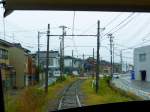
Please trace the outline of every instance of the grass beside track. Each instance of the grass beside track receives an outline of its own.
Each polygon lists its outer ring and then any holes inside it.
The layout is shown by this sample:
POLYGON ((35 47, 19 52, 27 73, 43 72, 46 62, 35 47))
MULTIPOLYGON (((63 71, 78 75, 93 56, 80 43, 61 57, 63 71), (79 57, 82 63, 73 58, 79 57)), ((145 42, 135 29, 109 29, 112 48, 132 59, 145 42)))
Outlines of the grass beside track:
POLYGON ((89 105, 104 104, 108 103, 123 102, 132 101, 136 99, 137 98, 133 95, 129 94, 122 94, 124 93, 119 90, 118 91, 116 87, 115 90, 112 86, 111 88, 108 82, 109 79, 105 77, 106 78, 100 79, 99 84, 100 89, 99 89, 98 93, 95 92, 95 88, 92 88, 92 78, 88 79, 84 81, 81 87, 83 92, 84 93, 86 98, 85 97, 84 103, 85 105, 89 105))
POLYGON ((72 77, 68 77, 62 81, 59 80, 48 87, 48 94, 45 94, 44 89, 40 89, 36 86, 32 87, 29 87, 25 89, 23 89, 19 95, 14 97, 15 96, 7 96, 7 100, 5 100, 6 102, 6 112, 44 112, 48 111, 49 103, 49 101, 53 100, 57 98, 59 93, 63 88, 77 79, 78 78, 72 77))

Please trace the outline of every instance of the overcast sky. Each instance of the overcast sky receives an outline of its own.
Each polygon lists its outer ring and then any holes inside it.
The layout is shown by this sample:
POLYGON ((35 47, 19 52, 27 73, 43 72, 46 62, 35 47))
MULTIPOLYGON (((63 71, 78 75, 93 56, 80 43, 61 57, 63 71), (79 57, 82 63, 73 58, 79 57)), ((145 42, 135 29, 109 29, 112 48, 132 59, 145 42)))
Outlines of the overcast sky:
MULTIPOLYGON (((97 34, 97 20, 100 20, 100 24, 101 28, 105 28, 104 32, 101 29, 101 48, 100 52, 101 58, 110 61, 109 44, 109 40, 106 36, 102 36, 108 33, 113 33, 115 46, 115 61, 120 63, 120 50, 125 49, 129 47, 138 47, 150 44, 150 40, 145 43, 145 40, 149 40, 150 32, 150 13, 135 13, 129 12, 131 13, 111 12, 89 12, 81 11, 83 12, 75 11, 75 19, 74 34, 97 34)), ((47 29, 47 25, 49 22, 51 29, 50 28, 51 34, 62 34, 62 29, 59 28, 59 26, 64 25, 68 27, 66 30, 67 34, 72 34, 73 20, 74 11, 14 11, 12 14, 5 18, 5 29, 6 35, 4 39, 4 29, 3 14, 3 10, 1 7, 0 11, 1 15, 0 16, 0 38, 10 42, 18 42, 22 44, 22 46, 32 51, 33 52, 37 51, 37 31, 45 32, 47 29)), ((94 46, 95 50, 95 57, 96 55, 96 37, 65 37, 65 46, 74 46, 72 47, 65 47, 65 55, 71 55, 71 51, 74 50, 74 55, 81 57, 82 54, 88 55, 92 55, 92 50, 94 46)), ((133 63, 133 49, 123 50, 123 61, 130 63, 133 63)), ((50 37, 50 50, 59 50, 59 43, 60 41, 58 37, 50 37)), ((41 45, 40 50, 46 50, 46 35, 41 35, 40 41, 41 45)))

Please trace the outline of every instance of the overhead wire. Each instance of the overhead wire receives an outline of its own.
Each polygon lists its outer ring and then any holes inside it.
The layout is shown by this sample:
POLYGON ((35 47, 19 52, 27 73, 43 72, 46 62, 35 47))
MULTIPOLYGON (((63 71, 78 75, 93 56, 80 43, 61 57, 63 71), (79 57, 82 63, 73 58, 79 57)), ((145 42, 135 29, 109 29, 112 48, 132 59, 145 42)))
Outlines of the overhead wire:
POLYGON ((130 14, 118 24, 106 33, 103 35, 103 37, 110 33, 115 29, 125 22, 135 14, 134 12, 130 14))
POLYGON ((108 27, 110 25, 122 15, 123 13, 122 12, 120 13, 111 20, 105 25, 103 26, 108 27))
MULTIPOLYGON (((75 23, 75 19, 76 13, 77 12, 73 11, 73 18, 72 31, 72 35, 74 35, 75 23)), ((76 51, 78 55, 78 50, 76 46, 75 39, 74 41, 74 36, 72 36, 72 38, 73 44, 76 50, 76 51)))
POLYGON ((142 26, 138 28, 138 29, 131 37, 127 38, 127 40, 131 39, 129 40, 132 41, 136 39, 142 32, 143 31, 149 26, 150 26, 150 20, 149 22, 150 16, 147 20, 147 22, 146 20, 144 24, 142 24, 142 26), (133 39, 133 37, 134 37, 134 38, 133 39))
POLYGON ((135 19, 136 16, 137 18, 138 14, 137 14, 131 18, 124 24, 117 29, 115 31, 111 32, 113 34, 117 32, 126 26, 130 23, 131 23, 131 21, 135 19))

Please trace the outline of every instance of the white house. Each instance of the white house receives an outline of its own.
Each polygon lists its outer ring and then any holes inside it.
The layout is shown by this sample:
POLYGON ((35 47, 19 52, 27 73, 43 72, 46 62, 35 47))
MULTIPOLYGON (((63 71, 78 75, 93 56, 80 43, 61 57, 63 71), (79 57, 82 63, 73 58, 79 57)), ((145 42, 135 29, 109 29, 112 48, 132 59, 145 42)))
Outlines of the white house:
POLYGON ((74 65, 74 63, 73 62, 75 58, 74 58, 70 56, 65 56, 64 59, 64 66, 67 67, 73 67, 74 65))
POLYGON ((81 59, 69 56, 65 56, 64 59, 64 60, 65 73, 67 73, 71 72, 76 75, 80 75, 79 74, 80 67, 82 67, 82 60, 81 59))
POLYGON ((150 81, 150 46, 145 46, 143 47, 135 48, 134 51, 134 64, 135 78, 137 80, 146 81, 150 81))
MULTIPOLYGON (((54 76, 60 76, 59 63, 59 58, 60 60, 59 53, 60 52, 51 50, 50 52, 49 50, 49 64, 48 69, 49 67, 49 77, 54 76)), ((40 51, 39 54, 39 63, 43 68, 44 70, 46 67, 46 56, 47 52, 45 51, 40 51)), ((36 57, 37 60, 38 58, 38 51, 36 54, 37 59, 36 57)))

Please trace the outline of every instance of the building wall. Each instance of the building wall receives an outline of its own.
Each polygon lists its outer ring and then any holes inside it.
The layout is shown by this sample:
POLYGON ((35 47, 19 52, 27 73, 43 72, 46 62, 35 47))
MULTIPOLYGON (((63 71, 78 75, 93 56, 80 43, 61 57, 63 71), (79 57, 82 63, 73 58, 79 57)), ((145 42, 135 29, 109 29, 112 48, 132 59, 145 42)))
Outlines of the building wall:
POLYGON ((13 74, 11 72, 12 69, 8 69, 9 64, 10 66, 9 59, 9 52, 8 51, 9 47, 4 45, 0 45, 0 64, 2 65, 1 70, 2 77, 3 87, 6 88, 12 88, 14 85, 15 84, 11 82, 13 82, 12 76, 13 74))
MULTIPOLYGON (((8 71, 4 69, 1 70, 2 76, 2 80, 5 80, 6 78, 7 73, 8 75, 8 71)), ((9 65, 9 56, 8 59, 4 59, 0 58, 0 64, 4 63, 8 65, 9 65)), ((2 45, 0 45, 0 49, 4 49, 8 51, 8 47, 6 47, 2 45)))
POLYGON ((145 47, 136 48, 134 51, 134 64, 135 78, 137 80, 141 80, 141 76, 140 71, 145 70, 146 70, 146 81, 150 81, 150 46, 143 46, 145 47), (140 61, 139 55, 142 54, 145 53, 146 54, 146 58, 145 61, 140 61))
POLYGON ((9 54, 10 60, 10 64, 13 65, 16 70, 16 87, 19 88, 23 88, 25 85, 25 71, 27 70, 25 70, 27 66, 27 64, 25 63, 27 59, 26 58, 25 53, 24 55, 24 50, 19 48, 14 47, 10 47, 12 48, 9 48, 9 54))
MULTIPOLYGON (((57 52, 50 52, 49 55, 49 66, 52 67, 59 67, 59 53, 57 52)), ((46 52, 44 51, 40 51, 39 56, 39 61, 40 65, 44 66, 42 67, 46 66, 46 52)), ((36 54, 36 59, 38 59, 38 54, 36 54)), ((37 63, 37 60, 36 61, 37 63)))
POLYGON ((64 66, 67 67, 72 67, 72 59, 64 59, 64 66))
POLYGON ((78 68, 82 66, 82 62, 80 61, 75 61, 74 66, 76 68, 78 68))

